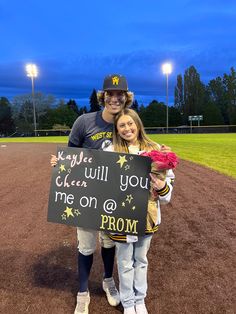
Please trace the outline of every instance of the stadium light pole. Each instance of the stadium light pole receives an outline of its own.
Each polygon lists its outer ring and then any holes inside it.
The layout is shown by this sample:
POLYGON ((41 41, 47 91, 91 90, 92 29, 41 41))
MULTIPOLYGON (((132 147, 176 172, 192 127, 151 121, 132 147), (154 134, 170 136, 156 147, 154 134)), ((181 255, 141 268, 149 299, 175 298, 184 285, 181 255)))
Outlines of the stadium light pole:
POLYGON ((166 76, 166 133, 168 133, 169 124, 168 113, 168 77, 170 73, 171 75, 172 69, 172 65, 169 63, 164 63, 162 66, 162 70, 163 74, 167 75, 166 76))
POLYGON ((34 126, 34 131, 36 137, 37 135, 37 130, 36 113, 35 103, 34 90, 34 78, 36 78, 38 74, 38 70, 36 65, 34 64, 27 64, 26 67, 27 76, 31 78, 32 86, 32 98, 33 108, 34 126))

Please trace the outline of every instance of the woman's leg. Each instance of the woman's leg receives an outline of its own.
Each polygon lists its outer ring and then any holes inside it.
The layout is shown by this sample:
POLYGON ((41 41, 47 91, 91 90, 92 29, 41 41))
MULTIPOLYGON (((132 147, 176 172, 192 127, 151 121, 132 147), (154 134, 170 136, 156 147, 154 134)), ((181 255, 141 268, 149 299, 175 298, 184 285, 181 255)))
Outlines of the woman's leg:
POLYGON ((120 243, 116 242, 116 251, 118 270, 119 280, 119 284, 120 296, 121 302, 124 308, 128 308, 134 306, 135 304, 135 298, 133 286, 134 282, 134 271, 133 262, 134 264, 133 254, 134 248, 133 243, 120 243))
POLYGON ((152 239, 152 235, 148 235, 148 236, 139 237, 139 240, 135 243, 134 244, 134 282, 135 300, 136 304, 144 303, 144 300, 146 296, 147 290, 147 275, 148 263, 147 254, 150 247, 151 239, 152 239))

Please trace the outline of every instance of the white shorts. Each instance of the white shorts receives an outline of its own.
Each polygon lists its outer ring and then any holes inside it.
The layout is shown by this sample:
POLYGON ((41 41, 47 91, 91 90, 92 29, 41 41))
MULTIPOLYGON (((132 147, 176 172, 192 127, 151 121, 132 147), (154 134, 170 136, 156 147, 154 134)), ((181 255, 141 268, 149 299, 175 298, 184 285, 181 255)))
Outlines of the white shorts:
POLYGON ((90 255, 94 253, 96 249, 96 244, 97 236, 99 233, 99 241, 102 247, 107 248, 111 248, 115 246, 115 242, 108 237, 104 232, 90 229, 78 228, 77 229, 77 238, 78 244, 77 246, 80 253, 86 256, 90 255))

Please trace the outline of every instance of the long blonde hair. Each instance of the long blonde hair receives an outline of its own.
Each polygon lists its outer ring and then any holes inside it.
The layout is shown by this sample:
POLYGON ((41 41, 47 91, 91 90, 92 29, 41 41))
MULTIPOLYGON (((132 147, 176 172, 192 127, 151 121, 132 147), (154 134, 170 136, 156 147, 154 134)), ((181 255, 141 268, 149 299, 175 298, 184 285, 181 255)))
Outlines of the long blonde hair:
POLYGON ((143 124, 139 116, 136 111, 133 110, 128 108, 125 108, 115 116, 114 122, 113 141, 114 151, 117 152, 122 152, 127 153, 129 152, 127 143, 118 133, 117 124, 119 120, 122 116, 127 115, 131 117, 134 121, 137 127, 138 131, 138 135, 137 139, 139 143, 140 148, 141 152, 143 150, 147 151, 154 150, 160 150, 159 145, 150 139, 145 132, 143 124))

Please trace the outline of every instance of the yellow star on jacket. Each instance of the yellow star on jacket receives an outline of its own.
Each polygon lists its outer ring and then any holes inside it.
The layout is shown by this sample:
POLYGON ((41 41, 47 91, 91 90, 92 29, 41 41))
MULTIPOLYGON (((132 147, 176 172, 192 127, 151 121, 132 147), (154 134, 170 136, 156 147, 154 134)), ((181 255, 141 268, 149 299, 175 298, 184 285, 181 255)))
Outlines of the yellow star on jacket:
POLYGON ((120 156, 119 154, 119 160, 115 163, 119 163, 120 164, 120 168, 122 168, 124 163, 127 162, 126 157, 127 156, 120 156))
POLYGON ((72 210, 73 208, 66 207, 66 210, 63 211, 67 214, 67 218, 71 216, 74 217, 74 213, 73 215, 72 210))

